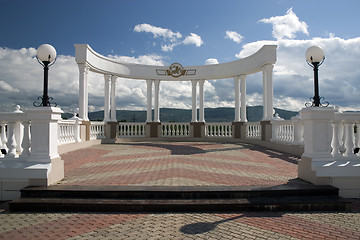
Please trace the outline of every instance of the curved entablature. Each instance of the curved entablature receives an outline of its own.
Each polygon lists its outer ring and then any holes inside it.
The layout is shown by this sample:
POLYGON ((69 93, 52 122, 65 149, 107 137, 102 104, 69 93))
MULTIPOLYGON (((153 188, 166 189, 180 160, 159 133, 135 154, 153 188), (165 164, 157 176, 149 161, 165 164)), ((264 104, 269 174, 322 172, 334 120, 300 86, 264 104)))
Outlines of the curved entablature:
POLYGON ((86 64, 91 71, 104 74, 107 74, 124 78, 137 79, 153 79, 165 81, 170 81, 197 80, 202 79, 206 80, 230 78, 235 76, 251 74, 262 71, 262 66, 269 64, 275 64, 276 60, 276 45, 265 45, 255 53, 245 58, 230 62, 210 65, 196 66, 187 66, 183 67, 179 64, 173 64, 170 66, 157 66, 119 62, 113 59, 108 58, 96 52, 87 44, 75 44, 75 59, 78 64, 86 64))

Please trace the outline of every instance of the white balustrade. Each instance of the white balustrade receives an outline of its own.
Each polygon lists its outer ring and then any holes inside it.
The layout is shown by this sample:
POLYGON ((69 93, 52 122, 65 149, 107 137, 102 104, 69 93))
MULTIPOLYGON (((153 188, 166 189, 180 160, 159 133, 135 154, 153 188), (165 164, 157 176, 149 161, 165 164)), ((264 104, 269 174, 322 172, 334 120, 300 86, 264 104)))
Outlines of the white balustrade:
POLYGON ((5 113, 0 113, 0 147, 4 154, 0 152, 0 157, 6 159, 23 158, 28 156, 30 151, 30 143, 29 122, 26 118, 26 114, 20 111, 20 106, 17 105, 15 112, 5 113), (24 153, 24 155, 21 154, 24 153))
POLYGON ((293 122, 290 120, 276 120, 271 122, 272 124, 272 137, 271 141, 277 142, 288 143, 293 143, 294 141, 294 130, 295 128, 293 122))
POLYGON ((118 137, 145 137, 145 127, 146 123, 135 123, 121 122, 119 123, 118 132, 118 137))
POLYGON ((62 120, 64 121, 60 121, 58 127, 59 125, 59 138, 58 136, 59 145, 76 142, 76 135, 75 137, 76 129, 76 121, 74 120, 62 120))
POLYGON ((232 123, 217 122, 213 122, 211 123, 205 123, 205 136, 208 137, 232 137, 232 123))
POLYGON ((331 153, 333 157, 338 158, 355 158, 360 157, 360 113, 336 113, 335 118, 331 122, 332 131, 331 148, 332 149, 331 153))
POLYGON ((246 124, 245 122, 246 128, 246 138, 253 139, 261 139, 261 127, 260 122, 247 122, 246 124))
POLYGON ((189 137, 190 125, 190 123, 182 123, 171 122, 167 123, 161 123, 162 136, 165 137, 189 137))
POLYGON ((101 139, 105 138, 105 122, 91 122, 90 125, 90 140, 101 139))

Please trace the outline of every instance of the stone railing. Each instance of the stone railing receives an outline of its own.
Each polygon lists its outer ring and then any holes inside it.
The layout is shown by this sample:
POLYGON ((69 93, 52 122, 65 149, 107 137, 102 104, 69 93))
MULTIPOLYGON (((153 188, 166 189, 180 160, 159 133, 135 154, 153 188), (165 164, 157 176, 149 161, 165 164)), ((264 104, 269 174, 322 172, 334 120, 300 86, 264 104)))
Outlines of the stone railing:
POLYGON ((294 145, 303 145, 303 133, 304 129, 303 127, 303 123, 300 118, 300 116, 296 116, 291 119, 292 120, 287 120, 275 119, 271 121, 272 127, 272 136, 271 141, 276 142, 289 144, 294 145))
POLYGON ((167 123, 161 123, 161 131, 162 137, 189 137, 190 129, 190 123, 179 123, 173 122, 169 122, 167 123))
POLYGON ((261 126, 260 122, 247 122, 246 124, 245 122, 246 130, 245 137, 251 139, 261 139, 261 126))
POLYGON ((59 125, 58 136, 59 134, 58 141, 59 145, 61 145, 71 143, 81 142, 80 133, 80 127, 81 121, 77 118, 73 119, 59 121, 58 127, 59 125))
POLYGON ((335 158, 339 159, 344 158, 349 158, 356 159, 360 160, 360 113, 336 113, 335 118, 331 122, 332 130, 331 149, 331 155, 335 158))
POLYGON ((130 137, 145 137, 145 127, 146 123, 136 123, 120 122, 118 126, 118 136, 119 138, 130 137))
POLYGON ((90 125, 90 140, 101 139, 105 138, 105 123, 103 122, 91 122, 90 125))
POLYGON ((11 113, 0 113, 0 146, 1 150, 0 154, 0 158, 10 159, 15 158, 21 158, 25 159, 29 156, 30 150, 30 142, 31 137, 30 132, 30 122, 27 118, 26 114, 21 111, 19 106, 17 106, 15 111, 11 113))
POLYGON ((232 137, 232 123, 218 122, 212 122, 208 123, 205 123, 205 137, 232 137))

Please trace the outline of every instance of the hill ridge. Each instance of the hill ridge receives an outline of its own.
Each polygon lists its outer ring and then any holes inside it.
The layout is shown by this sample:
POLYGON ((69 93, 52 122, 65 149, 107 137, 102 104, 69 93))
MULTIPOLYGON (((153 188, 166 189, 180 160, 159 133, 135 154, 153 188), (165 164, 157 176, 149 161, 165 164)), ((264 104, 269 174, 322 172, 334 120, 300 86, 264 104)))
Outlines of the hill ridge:
MULTIPOLYGON (((205 122, 234 122, 235 110, 236 109, 227 107, 220 107, 216 108, 204 108, 205 122)), ((160 120, 163 122, 191 122, 192 110, 190 109, 164 108, 160 108, 160 120)), ((117 120, 124 122, 146 122, 146 110, 117 110, 117 120)), ((247 118, 249 122, 254 122, 261 121, 263 113, 263 106, 248 106, 247 109, 247 118)), ((298 114, 298 112, 274 108, 276 113, 278 113, 281 118, 288 119, 298 114)), ((103 121, 104 111, 98 111, 96 112, 89 112, 89 119, 92 121, 103 121)), ((74 115, 69 113, 65 113, 62 118, 66 119, 71 117, 74 115)))

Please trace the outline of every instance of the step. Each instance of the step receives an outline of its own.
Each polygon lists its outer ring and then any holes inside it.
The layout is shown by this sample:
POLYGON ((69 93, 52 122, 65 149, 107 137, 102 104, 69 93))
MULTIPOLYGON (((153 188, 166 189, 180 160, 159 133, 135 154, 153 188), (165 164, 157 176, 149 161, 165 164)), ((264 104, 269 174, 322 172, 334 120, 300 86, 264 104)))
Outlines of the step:
POLYGON ((299 185, 261 186, 171 186, 71 186, 56 185, 47 187, 28 187, 21 190, 22 197, 10 203, 10 210, 16 212, 92 212, 96 211, 101 212, 193 212, 236 211, 240 210, 253 211, 330 211, 349 210, 351 202, 338 197, 338 189, 330 186, 316 186, 309 184, 299 185))
POLYGON ((337 197, 321 196, 315 197, 281 197, 229 199, 85 199, 53 198, 21 198, 10 203, 10 211, 15 212, 141 212, 217 212, 250 211, 338 211, 349 210, 351 206, 348 201, 337 197))
POLYGON ((338 189, 331 186, 317 186, 306 184, 302 185, 290 185, 268 186, 67 186, 57 185, 45 187, 28 187, 21 190, 21 197, 37 197, 44 198, 48 197, 55 198, 101 198, 124 199, 204 199, 218 199, 255 197, 306 196, 320 196, 324 195, 331 196, 338 196, 338 189))

